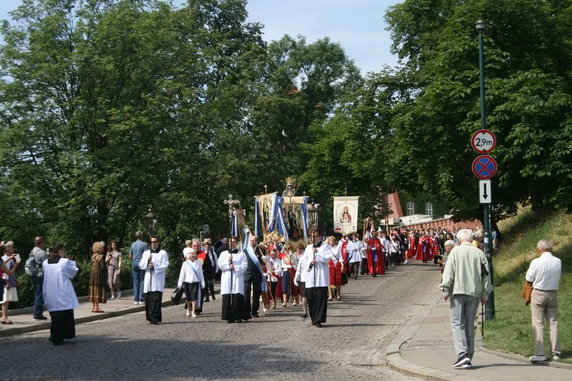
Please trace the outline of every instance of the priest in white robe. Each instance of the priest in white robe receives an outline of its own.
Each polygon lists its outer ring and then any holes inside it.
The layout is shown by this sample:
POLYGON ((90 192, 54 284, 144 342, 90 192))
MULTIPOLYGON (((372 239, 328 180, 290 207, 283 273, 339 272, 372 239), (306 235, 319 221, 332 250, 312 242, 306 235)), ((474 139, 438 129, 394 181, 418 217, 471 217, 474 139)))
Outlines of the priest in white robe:
POLYGON ((59 345, 64 343, 64 339, 70 339, 75 338, 75 323, 73 309, 80 306, 73 287, 72 280, 78 271, 75 261, 69 260, 66 256, 65 248, 63 244, 56 244, 52 250, 50 257, 42 263, 44 275, 43 280, 43 297, 51 318, 50 335, 49 340, 55 345, 59 345))
POLYGON ((332 255, 332 250, 328 244, 322 244, 322 238, 318 231, 313 231, 313 243, 306 248, 302 259, 303 265, 302 271, 306 271, 305 294, 307 299, 309 312, 313 325, 319 328, 326 322, 327 312, 327 305, 329 281, 329 269, 328 265, 332 255))
POLYGON ((166 274, 169 263, 168 255, 166 251, 159 248, 159 239, 155 236, 151 236, 151 249, 144 252, 141 260, 139 266, 145 273, 143 281, 144 287, 146 315, 146 319, 152 324, 157 324, 162 322, 161 306, 166 274))
POLYGON ((246 321, 250 318, 250 312, 247 307, 244 295, 244 274, 247 269, 248 264, 245 253, 237 248, 238 240, 235 236, 230 239, 230 249, 222 252, 218 259, 218 266, 222 272, 221 277, 222 313, 222 320, 226 320, 230 323, 246 321))

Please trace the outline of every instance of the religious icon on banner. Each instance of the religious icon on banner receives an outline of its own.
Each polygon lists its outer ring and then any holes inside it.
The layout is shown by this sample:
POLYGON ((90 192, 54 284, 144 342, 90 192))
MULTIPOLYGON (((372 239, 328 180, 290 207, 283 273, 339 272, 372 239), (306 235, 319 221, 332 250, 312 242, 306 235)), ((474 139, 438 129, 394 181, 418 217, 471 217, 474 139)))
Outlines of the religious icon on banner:
POLYGON ((345 197, 334 197, 334 231, 345 235, 357 232, 358 204, 359 196, 347 196, 345 197))

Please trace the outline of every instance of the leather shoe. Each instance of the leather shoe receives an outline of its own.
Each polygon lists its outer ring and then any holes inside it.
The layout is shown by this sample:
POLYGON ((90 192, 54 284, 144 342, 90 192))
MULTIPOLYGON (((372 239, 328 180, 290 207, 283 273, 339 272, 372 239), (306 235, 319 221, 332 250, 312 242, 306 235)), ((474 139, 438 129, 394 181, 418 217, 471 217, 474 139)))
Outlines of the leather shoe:
POLYGON ((322 328, 323 326, 322 327, 321 323, 315 323, 314 325, 318 328, 322 328))

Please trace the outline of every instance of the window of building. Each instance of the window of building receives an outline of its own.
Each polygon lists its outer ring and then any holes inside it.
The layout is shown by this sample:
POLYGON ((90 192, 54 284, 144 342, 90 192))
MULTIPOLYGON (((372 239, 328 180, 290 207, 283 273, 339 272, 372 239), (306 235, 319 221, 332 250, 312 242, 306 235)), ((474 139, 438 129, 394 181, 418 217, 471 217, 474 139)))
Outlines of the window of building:
POLYGON ((415 203, 413 201, 409 201, 408 203, 407 201, 407 215, 414 215, 415 213, 415 203))
POLYGON ((425 205, 425 214, 431 216, 433 216, 433 207, 431 202, 427 202, 425 205))

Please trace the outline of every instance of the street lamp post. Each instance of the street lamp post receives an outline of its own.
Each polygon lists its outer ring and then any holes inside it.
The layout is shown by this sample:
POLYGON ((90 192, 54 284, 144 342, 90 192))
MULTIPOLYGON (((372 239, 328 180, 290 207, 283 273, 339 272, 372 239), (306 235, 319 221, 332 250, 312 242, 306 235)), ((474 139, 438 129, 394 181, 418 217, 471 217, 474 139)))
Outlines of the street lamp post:
MULTIPOLYGON (((481 129, 486 130, 485 92, 484 67, 484 57, 483 34, 486 27, 485 23, 480 20, 476 24, 476 29, 479 33, 479 62, 480 84, 480 103, 481 129)), ((493 264, 491 252, 491 248, 490 213, 490 203, 483 203, 484 217, 484 253, 488 260, 489 265, 491 284, 493 281, 493 264)), ((494 287, 493 287, 485 307, 485 316, 486 320, 494 320, 495 316, 494 295, 494 287)))
POLYGON ((147 232, 149 236, 153 236, 154 232, 155 225, 157 221, 156 217, 153 213, 151 207, 150 209, 149 207, 148 212, 145 216, 145 218, 147 222, 147 232))

